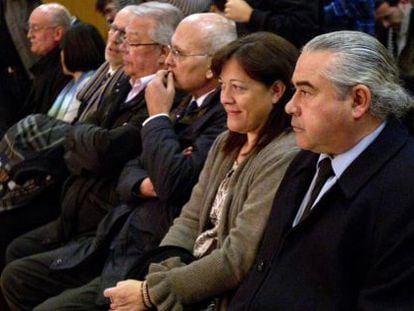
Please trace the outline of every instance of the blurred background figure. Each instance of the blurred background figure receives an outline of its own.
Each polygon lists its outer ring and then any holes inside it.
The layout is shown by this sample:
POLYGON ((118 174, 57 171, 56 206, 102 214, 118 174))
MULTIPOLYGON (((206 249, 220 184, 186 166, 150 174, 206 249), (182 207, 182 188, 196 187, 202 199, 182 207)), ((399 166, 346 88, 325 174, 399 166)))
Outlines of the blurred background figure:
POLYGON ((47 114, 52 117, 71 123, 77 115, 80 103, 76 96, 78 92, 89 80, 96 70, 104 61, 105 42, 95 27, 89 24, 79 23, 74 25, 67 31, 60 44, 61 50, 61 64, 64 74, 73 77, 60 93, 47 114))
POLYGON ((328 32, 340 30, 353 30, 365 32, 374 36, 375 32, 374 13, 375 0, 325 0, 324 8, 325 30, 328 32))
POLYGON ((377 37, 387 48, 396 60, 400 70, 400 74, 406 88, 412 93, 414 92, 414 23, 413 10, 414 0, 390 0, 388 1, 377 1, 375 13, 376 27, 377 37))
POLYGON ((105 18, 106 20, 109 25, 113 23, 116 14, 124 7, 128 5, 137 4, 139 4, 145 2, 145 0, 96 0, 96 5, 95 3, 96 10, 102 14, 105 18))
POLYGON ((46 113, 49 109, 59 93, 70 79, 70 77, 64 75, 60 63, 60 49, 59 44, 65 33, 71 25, 72 21, 72 17, 68 10, 63 6, 57 3, 42 4, 31 13, 28 23, 28 31, 27 36, 30 41, 31 52, 41 57, 30 69, 34 77, 30 92, 25 101, 23 106, 19 105, 19 111, 14 118, 13 124, 27 115, 34 113, 46 113))

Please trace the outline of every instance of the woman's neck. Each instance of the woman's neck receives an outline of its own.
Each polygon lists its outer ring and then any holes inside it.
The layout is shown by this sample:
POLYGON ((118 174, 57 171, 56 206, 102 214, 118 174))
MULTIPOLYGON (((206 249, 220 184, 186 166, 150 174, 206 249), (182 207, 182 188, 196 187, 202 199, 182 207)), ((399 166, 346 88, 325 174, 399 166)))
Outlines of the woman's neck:
POLYGON ((239 152, 237 158, 237 162, 240 163, 245 159, 246 159, 256 145, 257 139, 257 135, 251 135, 247 134, 247 140, 242 147, 239 152))

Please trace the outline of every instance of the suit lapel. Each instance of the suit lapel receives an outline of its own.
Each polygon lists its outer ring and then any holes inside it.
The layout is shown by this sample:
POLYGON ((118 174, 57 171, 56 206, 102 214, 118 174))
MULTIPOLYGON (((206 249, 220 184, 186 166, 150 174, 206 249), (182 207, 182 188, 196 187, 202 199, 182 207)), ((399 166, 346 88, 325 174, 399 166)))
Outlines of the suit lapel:
POLYGON ((386 162, 396 154, 405 144, 408 136, 406 129, 396 120, 389 120, 385 128, 367 149, 356 159, 351 164, 345 171, 338 181, 338 184, 348 199, 352 198, 365 184, 367 184, 374 174, 382 168, 386 162))
POLYGON ((315 205, 310 215, 295 227, 300 228, 302 223, 311 222, 319 217, 325 209, 332 208, 330 203, 342 196, 347 200, 352 200, 357 194, 386 163, 405 145, 408 135, 406 130, 397 120, 389 120, 385 128, 375 140, 367 148, 361 155, 357 157, 345 171, 338 180, 321 198, 315 205))
POLYGON ((213 114, 215 111, 215 109, 211 109, 215 106, 219 105, 219 96, 221 90, 217 89, 210 94, 209 94, 205 100, 204 100, 202 105, 192 112, 190 114, 182 116, 183 113, 185 113, 185 109, 191 100, 191 96, 185 98, 183 102, 178 106, 176 111, 171 115, 175 116, 175 120, 176 126, 184 125, 185 126, 192 125, 192 130, 198 129, 209 119, 207 115, 213 114))
MULTIPOLYGON (((301 151, 292 162, 287 171, 277 192, 270 216, 267 228, 263 240, 263 244, 276 245, 281 243, 286 234, 292 230, 292 224, 304 197, 308 189, 316 170, 316 163, 319 155, 306 151, 301 151)), ((271 253, 280 247, 271 246, 261 248, 270 252, 266 256, 273 256, 271 253)))

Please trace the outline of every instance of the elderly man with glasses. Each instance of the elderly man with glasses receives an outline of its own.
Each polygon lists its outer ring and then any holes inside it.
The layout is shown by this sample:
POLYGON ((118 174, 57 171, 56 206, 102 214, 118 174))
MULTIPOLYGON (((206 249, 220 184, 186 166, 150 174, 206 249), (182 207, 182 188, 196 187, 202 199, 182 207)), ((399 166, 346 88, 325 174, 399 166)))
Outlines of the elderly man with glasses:
POLYGON ((50 3, 41 5, 34 9, 29 17, 27 38, 29 39, 32 53, 40 56, 39 61, 32 66, 30 70, 34 77, 31 89, 25 102, 19 104, 20 106, 13 123, 19 120, 25 116, 32 113, 46 113, 61 90, 69 80, 69 77, 63 74, 60 63, 60 51, 59 44, 65 32, 71 26, 72 18, 68 10, 62 5, 55 3, 50 3))

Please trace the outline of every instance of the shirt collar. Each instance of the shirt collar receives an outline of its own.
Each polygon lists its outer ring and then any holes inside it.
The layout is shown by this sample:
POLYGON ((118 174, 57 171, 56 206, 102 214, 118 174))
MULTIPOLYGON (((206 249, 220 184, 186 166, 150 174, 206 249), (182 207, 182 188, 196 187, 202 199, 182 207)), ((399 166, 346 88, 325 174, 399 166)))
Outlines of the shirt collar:
POLYGON ((339 178, 342 174, 361 153, 377 138, 384 128, 386 124, 385 120, 384 122, 379 125, 373 132, 366 136, 354 146, 350 149, 343 153, 337 155, 333 157, 327 154, 321 154, 318 161, 317 166, 324 158, 330 157, 332 161, 332 167, 335 174, 336 178, 339 178))
POLYGON ((146 86, 150 81, 154 78, 155 74, 150 74, 152 75, 145 76, 135 80, 134 82, 133 79, 130 79, 129 82, 130 83, 132 88, 131 89, 128 94, 125 102, 128 102, 137 96, 146 86))
POLYGON ((148 83, 154 78, 155 74, 151 74, 137 79, 135 81, 131 78, 129 81, 129 82, 133 89, 134 88, 141 88, 141 89, 145 88, 148 83))
POLYGON ((213 89, 208 92, 200 96, 196 99, 195 99, 194 95, 191 99, 190 104, 192 101, 196 101, 198 107, 202 107, 200 106, 202 105, 204 101, 208 96, 209 95, 217 89, 213 89))

